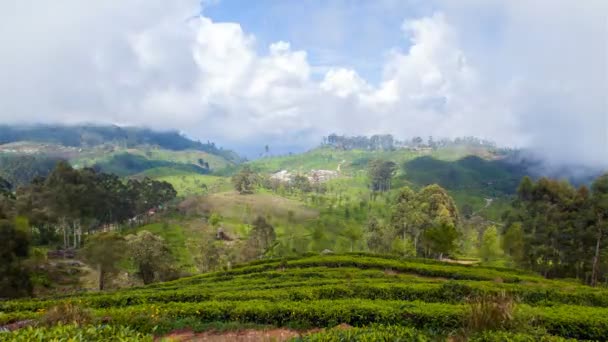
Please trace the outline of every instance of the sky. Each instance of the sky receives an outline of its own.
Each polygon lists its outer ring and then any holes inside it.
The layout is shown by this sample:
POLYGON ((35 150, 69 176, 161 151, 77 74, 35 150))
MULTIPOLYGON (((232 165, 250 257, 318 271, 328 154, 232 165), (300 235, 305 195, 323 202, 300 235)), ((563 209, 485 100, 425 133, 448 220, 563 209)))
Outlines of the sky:
POLYGON ((92 1, 70 0, 0 0, 0 123, 103 123, 178 130, 201 141, 209 140, 247 155, 257 155, 267 143, 275 153, 303 151, 320 143, 322 136, 334 133, 350 135, 393 134, 398 138, 478 136, 506 146, 528 149, 551 164, 565 163, 608 168, 608 2, 601 0, 572 1, 568 0, 503 1, 493 0, 358 0, 308 1, 268 0, 116 0, 92 1))

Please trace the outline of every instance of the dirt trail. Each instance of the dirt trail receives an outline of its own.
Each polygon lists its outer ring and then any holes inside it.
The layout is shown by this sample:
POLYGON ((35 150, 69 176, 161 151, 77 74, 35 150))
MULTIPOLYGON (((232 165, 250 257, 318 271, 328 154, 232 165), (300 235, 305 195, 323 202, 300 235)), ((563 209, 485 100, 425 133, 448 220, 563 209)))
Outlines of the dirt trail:
POLYGON ((195 333, 191 331, 175 332, 169 335, 163 337, 157 341, 195 342, 196 341, 223 342, 230 342, 234 341, 239 342, 274 342, 287 341, 299 336, 303 333, 294 330, 284 329, 257 330, 252 329, 224 332, 211 332, 195 333))

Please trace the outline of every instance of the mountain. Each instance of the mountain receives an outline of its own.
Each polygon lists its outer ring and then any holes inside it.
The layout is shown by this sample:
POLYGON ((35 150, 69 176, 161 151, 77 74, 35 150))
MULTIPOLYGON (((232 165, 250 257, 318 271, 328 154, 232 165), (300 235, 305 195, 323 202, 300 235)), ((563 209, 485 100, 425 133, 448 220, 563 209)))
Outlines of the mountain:
POLYGON ((103 145, 111 145, 122 146, 126 148, 132 148, 144 145, 155 146, 164 149, 177 151, 190 150, 197 150, 220 156, 230 161, 237 162, 242 160, 235 152, 219 148, 212 142, 203 143, 190 139, 176 131, 155 131, 147 128, 92 125, 83 125, 73 126, 51 125, 15 126, 0 125, 0 145, 25 141, 37 143, 54 144, 69 147, 91 147, 103 145))
POLYGON ((0 176, 6 179, 15 186, 27 183, 37 176, 46 176, 59 160, 68 160, 74 167, 93 167, 101 171, 114 173, 123 176, 132 176, 158 168, 165 170, 198 174, 209 174, 241 163, 243 160, 236 152, 218 147, 212 142, 203 143, 191 139, 175 131, 155 131, 147 128, 91 125, 66 126, 56 125, 12 126, 0 125, 0 176))

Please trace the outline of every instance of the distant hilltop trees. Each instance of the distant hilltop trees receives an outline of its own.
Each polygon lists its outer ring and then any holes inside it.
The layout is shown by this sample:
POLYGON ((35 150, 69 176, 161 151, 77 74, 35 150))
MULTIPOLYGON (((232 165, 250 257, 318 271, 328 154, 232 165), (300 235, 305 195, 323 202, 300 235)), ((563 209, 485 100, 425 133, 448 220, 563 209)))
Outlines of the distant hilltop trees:
POLYGON ((352 136, 338 135, 334 133, 322 138, 324 139, 322 145, 344 150, 362 149, 363 150, 376 150, 387 151, 394 150, 398 148, 437 148, 453 146, 482 147, 495 149, 496 145, 494 142, 476 137, 458 137, 454 139, 444 138, 436 140, 430 135, 426 140, 418 136, 407 140, 399 141, 389 134, 366 136, 352 136))
POLYGON ((41 143, 49 143, 72 147, 89 147, 107 144, 131 148, 143 145, 157 146, 164 149, 173 150, 199 150, 223 157, 230 161, 239 162, 243 160, 235 152, 218 147, 212 142, 205 143, 193 140, 176 131, 155 131, 147 128, 133 127, 121 127, 113 125, 81 125, 75 126, 53 125, 14 126, 0 125, 0 145, 14 142, 25 141, 41 143))

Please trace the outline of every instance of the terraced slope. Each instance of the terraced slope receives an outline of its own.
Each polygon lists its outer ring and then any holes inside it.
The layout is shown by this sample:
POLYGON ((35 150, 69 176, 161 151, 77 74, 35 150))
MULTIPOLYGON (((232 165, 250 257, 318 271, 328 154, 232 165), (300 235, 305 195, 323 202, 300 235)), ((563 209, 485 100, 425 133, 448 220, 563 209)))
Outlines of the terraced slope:
MULTIPOLYGON (((96 320, 147 334, 162 334, 177 328, 201 329, 206 323, 219 322, 240 325, 258 325, 304 329, 329 328, 342 324, 362 328, 342 330, 328 330, 300 337, 305 340, 323 341, 350 340, 376 340, 383 336, 403 336, 403 340, 444 340, 462 330, 470 310, 469 299, 484 295, 505 293, 518 299, 519 303, 514 312, 515 318, 530 327, 526 332, 480 331, 471 339, 483 341, 532 341, 540 339, 555 341, 565 338, 603 340, 608 336, 608 290, 587 287, 568 282, 548 280, 533 274, 517 270, 448 264, 426 260, 402 260, 391 257, 352 254, 315 256, 283 260, 267 260, 238 266, 226 271, 210 273, 145 287, 108 293, 85 294, 75 297, 0 302, 0 324, 27 319, 40 319, 49 308, 61 303, 71 302, 91 309, 96 320)), ((0 341, 16 335, 0 332, 0 341)))

